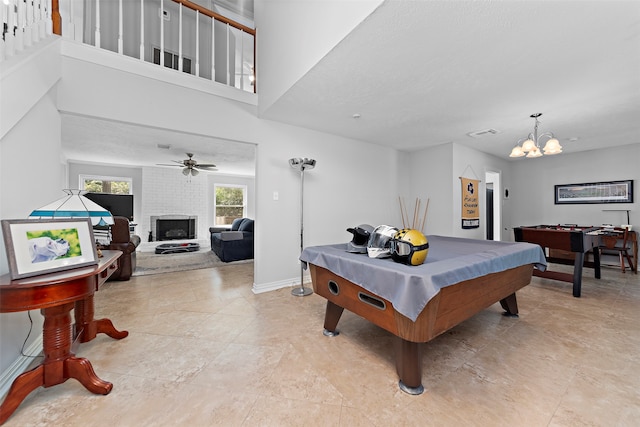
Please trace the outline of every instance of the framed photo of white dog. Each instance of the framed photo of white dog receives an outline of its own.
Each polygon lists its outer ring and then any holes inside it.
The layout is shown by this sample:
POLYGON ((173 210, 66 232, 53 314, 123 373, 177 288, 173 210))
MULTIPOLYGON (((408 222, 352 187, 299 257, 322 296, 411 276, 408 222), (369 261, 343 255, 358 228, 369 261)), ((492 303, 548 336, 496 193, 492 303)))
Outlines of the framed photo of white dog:
POLYGON ((98 256, 91 221, 87 218, 71 218, 69 219, 27 219, 1 220, 3 234, 9 265, 10 275, 12 280, 98 264, 98 256))

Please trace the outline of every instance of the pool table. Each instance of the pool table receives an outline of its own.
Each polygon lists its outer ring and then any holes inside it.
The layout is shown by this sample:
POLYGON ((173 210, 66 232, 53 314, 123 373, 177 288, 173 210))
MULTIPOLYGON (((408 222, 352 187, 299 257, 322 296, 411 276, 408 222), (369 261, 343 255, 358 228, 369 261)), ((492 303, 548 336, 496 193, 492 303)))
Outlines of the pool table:
MULTIPOLYGON (((551 251, 555 249, 575 253, 573 274, 549 270, 533 272, 537 276, 572 283, 573 287, 573 297, 581 297, 581 287, 582 271, 585 264, 585 254, 591 251, 593 255, 594 278, 601 279, 600 255, 598 248, 600 240, 599 234, 600 228, 574 225, 535 225, 533 226, 514 227, 514 236, 516 241, 534 243, 551 251)), ((553 259, 550 252, 547 254, 548 261, 564 263, 563 259, 553 259)))
POLYGON ((530 283, 534 265, 543 270, 547 265, 540 246, 526 243, 507 243, 437 236, 428 236, 430 247, 427 259, 422 266, 408 266, 396 263, 389 259, 373 259, 361 254, 347 253, 345 244, 307 247, 299 258, 309 266, 314 292, 327 299, 323 333, 328 336, 338 335, 337 324, 345 308, 396 335, 396 369, 400 379, 399 388, 410 395, 423 393, 422 376, 421 344, 429 341, 498 301, 507 315, 517 317, 518 309, 515 292, 530 283))

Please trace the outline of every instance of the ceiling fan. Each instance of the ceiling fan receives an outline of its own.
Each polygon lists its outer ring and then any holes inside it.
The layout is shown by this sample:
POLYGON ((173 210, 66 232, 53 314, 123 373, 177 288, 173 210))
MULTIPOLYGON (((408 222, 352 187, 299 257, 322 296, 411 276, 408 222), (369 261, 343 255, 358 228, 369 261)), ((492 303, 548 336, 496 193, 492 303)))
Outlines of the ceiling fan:
POLYGON ((215 164, 200 164, 195 160, 193 159, 194 153, 186 153, 188 158, 181 161, 176 160, 172 160, 173 164, 159 164, 165 166, 179 166, 183 168, 182 173, 186 176, 190 175, 195 176, 202 170, 209 171, 213 171, 217 170, 215 164))

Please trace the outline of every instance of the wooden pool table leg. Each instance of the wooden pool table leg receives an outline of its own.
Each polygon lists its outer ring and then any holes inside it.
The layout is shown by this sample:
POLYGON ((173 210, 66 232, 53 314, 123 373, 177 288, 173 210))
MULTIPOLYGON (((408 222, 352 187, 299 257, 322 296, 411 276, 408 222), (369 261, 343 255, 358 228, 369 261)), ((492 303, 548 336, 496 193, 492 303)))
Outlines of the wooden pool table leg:
POLYGON ((510 317, 518 317, 518 309, 516 296, 515 292, 507 297, 501 300, 500 301, 501 306, 505 311, 504 315, 510 317))
POLYGON ((399 388, 406 393, 413 395, 418 395, 424 393, 424 388, 421 382, 422 378, 422 370, 421 343, 410 342, 399 337, 396 338, 396 366, 397 372, 400 378, 399 383, 399 388))
POLYGON ((327 300, 327 303, 325 315, 324 329, 323 334, 330 337, 336 336, 340 333, 337 330, 337 325, 344 310, 344 308, 339 306, 331 301, 327 300))

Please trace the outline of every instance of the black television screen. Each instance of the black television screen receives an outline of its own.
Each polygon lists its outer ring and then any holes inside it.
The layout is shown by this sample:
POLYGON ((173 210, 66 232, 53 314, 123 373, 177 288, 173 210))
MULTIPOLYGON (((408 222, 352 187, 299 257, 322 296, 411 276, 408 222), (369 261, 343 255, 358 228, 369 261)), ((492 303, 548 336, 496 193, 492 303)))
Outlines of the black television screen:
POLYGON ((127 218, 131 221, 133 221, 133 195, 112 194, 102 193, 93 193, 89 192, 84 194, 84 196, 106 209, 114 216, 122 216, 127 218))

